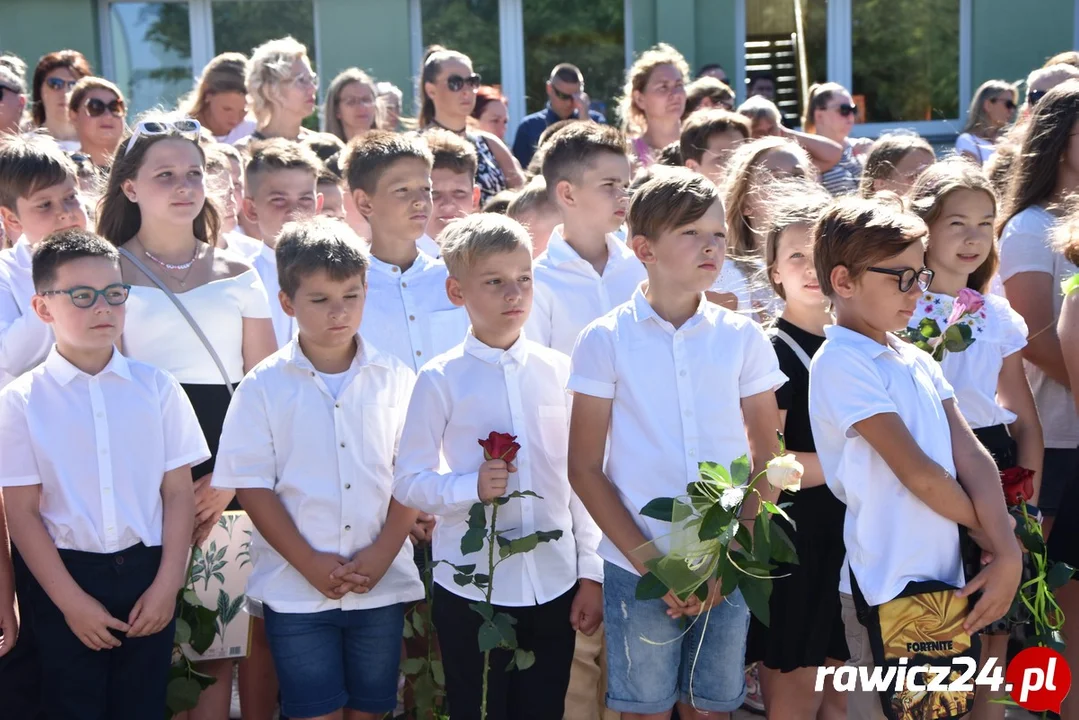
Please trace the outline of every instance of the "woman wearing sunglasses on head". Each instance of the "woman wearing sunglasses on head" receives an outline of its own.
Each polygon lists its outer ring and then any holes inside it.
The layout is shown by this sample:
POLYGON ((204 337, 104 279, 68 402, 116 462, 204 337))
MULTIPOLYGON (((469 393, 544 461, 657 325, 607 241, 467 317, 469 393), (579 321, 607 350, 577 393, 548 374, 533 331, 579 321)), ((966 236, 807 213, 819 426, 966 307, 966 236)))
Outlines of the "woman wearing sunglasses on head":
POLYGON ((252 101, 252 112, 256 118, 257 128, 249 137, 237 142, 238 147, 250 141, 278 137, 297 142, 311 132, 302 125, 304 120, 314 112, 317 102, 318 80, 312 68, 304 45, 290 36, 265 42, 253 51, 247 74, 247 89, 252 101))
POLYGON ((81 152, 89 156, 95 166, 107 172, 125 129, 126 104, 120 89, 110 81, 90 75, 79 80, 72 92, 69 103, 69 118, 75 130, 81 152))
POLYGON ((1012 84, 1002 80, 991 80, 982 84, 975 93, 968 110, 966 123, 955 144, 956 151, 981 165, 985 163, 994 151, 997 139, 1012 120, 1017 106, 1017 92, 1012 84))
POLYGON ((840 84, 830 83, 815 84, 810 87, 803 117, 803 128, 806 133, 821 135, 841 145, 843 149, 840 159, 830 168, 822 168, 821 183, 835 196, 855 193, 858 188, 862 167, 861 156, 868 151, 872 144, 871 139, 864 142, 853 142, 848 138, 857 116, 858 109, 849 91, 840 84))
POLYGON ((463 136, 475 145, 479 162, 475 181, 481 192, 481 205, 499 192, 523 185, 524 177, 516 161, 505 144, 494 135, 486 131, 468 129, 468 120, 476 103, 477 93, 482 83, 480 75, 474 73, 471 60, 467 55, 435 45, 428 48, 424 61, 420 86, 421 108, 418 125, 421 132, 430 128, 438 127, 463 136))
POLYGON ((74 50, 62 50, 44 55, 35 68, 32 85, 32 115, 33 125, 52 136, 65 151, 77 150, 79 145, 69 114, 69 97, 79 79, 94 74, 85 56, 74 50))

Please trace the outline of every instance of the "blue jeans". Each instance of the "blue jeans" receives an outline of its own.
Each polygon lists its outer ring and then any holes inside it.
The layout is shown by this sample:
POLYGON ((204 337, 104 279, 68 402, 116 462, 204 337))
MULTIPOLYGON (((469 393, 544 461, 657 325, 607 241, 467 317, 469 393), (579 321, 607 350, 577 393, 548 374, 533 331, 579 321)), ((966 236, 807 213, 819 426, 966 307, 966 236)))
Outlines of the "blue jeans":
POLYGON ((681 701, 704 711, 729 712, 741 707, 745 693, 744 661, 749 612, 739 591, 725 598, 708 613, 695 618, 672 619, 666 614, 667 606, 662 599, 642 601, 635 598, 635 589, 640 577, 606 561, 604 565, 604 611, 608 668, 607 707, 615 711, 645 714, 665 712, 681 701))
POLYGON ((264 605, 266 631, 280 686, 282 713, 290 717, 312 717, 331 713, 344 707, 367 713, 386 713, 395 709, 405 604, 399 603, 385 607, 353 611, 331 610, 314 613, 279 613, 264 605))

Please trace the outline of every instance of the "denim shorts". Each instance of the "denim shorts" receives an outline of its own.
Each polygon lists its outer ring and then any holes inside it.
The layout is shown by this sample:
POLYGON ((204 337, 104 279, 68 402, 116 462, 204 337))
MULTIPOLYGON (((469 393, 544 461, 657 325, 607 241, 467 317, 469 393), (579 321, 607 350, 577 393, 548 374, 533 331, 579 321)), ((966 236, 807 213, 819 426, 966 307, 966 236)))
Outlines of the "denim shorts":
POLYGON ((280 685, 282 713, 290 717, 312 717, 328 714, 345 707, 366 713, 386 713, 396 709, 398 679, 405 604, 399 603, 379 608, 345 611, 337 609, 314 613, 279 613, 264 604, 265 624, 270 648, 280 685))
POLYGON ((704 711, 729 712, 742 706, 745 693, 745 650, 750 614, 739 591, 715 606, 709 614, 695 618, 671 619, 666 615, 667 606, 662 599, 641 601, 634 598, 638 576, 606 561, 604 565, 604 613, 608 670, 607 707, 615 711, 645 714, 667 712, 679 701, 704 711))

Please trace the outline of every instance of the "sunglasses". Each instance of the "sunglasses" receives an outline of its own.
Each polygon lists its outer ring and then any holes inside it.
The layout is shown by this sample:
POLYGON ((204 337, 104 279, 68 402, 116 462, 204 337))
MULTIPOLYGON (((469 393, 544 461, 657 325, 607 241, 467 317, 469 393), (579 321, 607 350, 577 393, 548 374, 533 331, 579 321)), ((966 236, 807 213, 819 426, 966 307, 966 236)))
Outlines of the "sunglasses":
POLYGON ((1045 96, 1048 91, 1046 90, 1029 90, 1027 96, 1027 102, 1030 106, 1034 106, 1045 96))
POLYGON ((995 97, 990 99, 990 103, 996 104, 999 102, 1003 102, 1006 108, 1010 111, 1015 110, 1017 106, 1016 106, 1015 102, 1010 99, 1003 99, 999 97, 995 97))
POLYGON ((146 137, 169 134, 175 132, 190 139, 194 142, 198 140, 201 129, 200 123, 196 120, 189 118, 184 118, 173 121, 145 121, 137 124, 125 149, 125 154, 130 152, 136 141, 140 137, 146 137))
POLYGON ((64 90, 69 91, 73 89, 77 82, 76 80, 65 80, 55 77, 45 79, 45 84, 51 89, 55 91, 60 91, 64 90))
POLYGON ((4 85, 0 85, 0 102, 2 102, 4 97, 5 92, 13 94, 17 97, 22 95, 22 92, 14 88, 9 87, 4 85))
POLYGON ((453 92, 460 91, 467 83, 472 90, 480 88, 482 80, 481 75, 474 73, 466 77, 454 74, 449 76, 446 81, 448 89, 453 92))
MULTIPOLYGON (((571 101, 575 99, 575 95, 563 92, 558 89, 552 84, 551 88, 553 92, 557 98, 563 101, 571 101)), ((584 90, 582 86, 581 91, 582 93, 584 90)))
POLYGON ((857 115, 858 109, 857 105, 845 104, 846 103, 838 105, 834 108, 841 116, 846 117, 857 115))
POLYGON ((909 292, 916 282, 922 292, 928 291, 935 274, 933 270, 924 267, 920 270, 916 270, 912 268, 898 269, 891 269, 875 267, 870 267, 866 269, 871 272, 893 276, 897 278, 900 292, 904 293, 909 292))
POLYGON ((113 306, 123 305, 127 301, 131 287, 129 284, 112 284, 101 290, 85 286, 79 286, 65 290, 52 290, 39 293, 43 296, 58 295, 63 294, 68 295, 75 306, 84 309, 93 307, 96 303, 99 296, 103 298, 108 305, 113 306))
POLYGON ((123 117, 126 112, 126 106, 123 100, 117 99, 107 103, 100 99, 96 98, 91 98, 85 103, 85 108, 89 116, 93 118, 101 117, 107 111, 115 117, 123 117))

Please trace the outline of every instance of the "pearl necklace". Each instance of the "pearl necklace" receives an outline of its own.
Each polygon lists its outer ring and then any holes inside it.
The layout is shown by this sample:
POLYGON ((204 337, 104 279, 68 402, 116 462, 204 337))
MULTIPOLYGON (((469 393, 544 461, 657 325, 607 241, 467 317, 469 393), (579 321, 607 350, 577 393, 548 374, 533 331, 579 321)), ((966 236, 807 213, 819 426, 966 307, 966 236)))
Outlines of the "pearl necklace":
POLYGON ((185 270, 191 267, 197 259, 199 252, 199 246, 196 244, 194 253, 191 259, 185 263, 177 264, 173 264, 167 263, 157 258, 143 247, 144 254, 151 260, 160 266, 168 270, 185 270))

